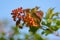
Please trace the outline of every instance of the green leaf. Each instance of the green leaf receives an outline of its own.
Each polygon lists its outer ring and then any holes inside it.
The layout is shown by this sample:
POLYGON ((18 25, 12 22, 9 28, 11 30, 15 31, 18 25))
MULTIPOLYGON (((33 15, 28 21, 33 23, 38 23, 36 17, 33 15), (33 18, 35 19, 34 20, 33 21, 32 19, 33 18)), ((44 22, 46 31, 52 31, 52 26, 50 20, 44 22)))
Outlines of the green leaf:
POLYGON ((43 40, 43 38, 38 34, 34 34, 35 40, 43 40))
POLYGON ((60 13, 60 12, 56 12, 53 16, 58 16, 60 13))
POLYGON ((58 29, 58 27, 56 26, 51 26, 50 28, 55 31, 59 30, 58 29))
POLYGON ((52 19, 47 19, 46 22, 47 22, 46 26, 50 27, 51 23, 53 22, 52 19))
POLYGON ((43 20, 41 23, 42 25, 46 25, 46 24, 43 20))
POLYGON ((60 20, 57 20, 56 24, 59 25, 60 25, 60 20))
POLYGON ((40 7, 36 7, 31 9, 31 13, 36 13, 36 12, 39 8, 40 7))
POLYGON ((53 33, 51 31, 46 29, 47 30, 42 31, 41 34, 45 34, 46 36, 51 33, 53 33))
POLYGON ((47 12, 46 17, 47 19, 51 19, 54 13, 54 8, 49 8, 47 12))
POLYGON ((37 33, 35 32, 40 28, 38 27, 31 26, 29 31, 33 33, 33 34, 37 33))
POLYGON ((45 34, 46 36, 51 33, 49 30, 45 30, 45 34))
POLYGON ((45 32, 43 30, 41 34, 44 34, 45 32))
POLYGON ((56 17, 55 19, 54 17, 53 22, 55 22, 56 24, 57 21, 56 17))
POLYGON ((60 27, 60 25, 57 25, 56 28, 59 29, 60 27))
POLYGON ((51 23, 47 23, 46 26, 49 27, 50 27, 51 23))

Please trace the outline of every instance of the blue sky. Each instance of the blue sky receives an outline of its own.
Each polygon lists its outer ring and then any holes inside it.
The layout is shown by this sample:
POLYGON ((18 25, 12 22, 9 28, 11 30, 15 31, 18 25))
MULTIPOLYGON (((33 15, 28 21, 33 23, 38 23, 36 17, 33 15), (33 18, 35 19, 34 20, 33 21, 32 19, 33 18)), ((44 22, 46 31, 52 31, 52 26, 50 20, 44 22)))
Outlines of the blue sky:
POLYGON ((49 8, 55 8, 55 10, 53 11, 58 12, 56 11, 60 12, 60 0, 0 0, 0 20, 7 18, 5 19, 8 19, 12 24, 13 19, 12 21, 11 15, 12 14, 10 14, 12 10, 19 7, 28 8, 34 8, 35 6, 39 6, 41 10, 43 10, 45 14, 46 12, 49 8))
POLYGON ((48 8, 55 8, 55 12, 58 11, 60 11, 60 7, 59 3, 60 5, 60 0, 0 0, 0 19, 5 19, 3 18, 11 19, 11 14, 10 14, 12 10, 19 7, 28 8, 34 8, 35 6, 39 6, 41 10, 44 10, 42 11, 46 12, 48 8))

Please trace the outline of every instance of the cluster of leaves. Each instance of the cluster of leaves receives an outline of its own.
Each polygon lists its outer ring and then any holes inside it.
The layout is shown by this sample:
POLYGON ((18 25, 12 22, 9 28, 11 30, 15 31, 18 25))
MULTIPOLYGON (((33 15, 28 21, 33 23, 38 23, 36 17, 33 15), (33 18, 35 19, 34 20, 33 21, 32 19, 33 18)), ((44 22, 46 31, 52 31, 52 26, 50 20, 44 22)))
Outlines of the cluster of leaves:
POLYGON ((49 8, 47 12, 45 17, 43 17, 43 13, 41 10, 37 10, 40 8, 38 7, 34 7, 36 8, 28 9, 30 8, 25 9, 19 8, 11 11, 13 12, 11 13, 13 17, 13 19, 16 23, 16 26, 20 28, 22 28, 25 23, 26 25, 26 26, 30 28, 29 32, 30 31, 34 33, 36 33, 36 32, 40 27, 43 31, 42 32, 42 34, 47 34, 45 35, 55 32, 53 31, 57 31, 60 27, 60 20, 56 18, 60 17, 58 16, 60 13, 58 12, 54 13, 54 8, 49 8), (20 22, 22 19, 23 23, 20 22), (43 21, 42 19, 43 18, 43 21))
POLYGON ((47 28, 41 33, 44 34, 45 32, 46 35, 54 32, 55 31, 57 31, 60 27, 60 20, 59 16, 60 12, 58 12, 54 13, 54 8, 49 8, 47 12, 45 17, 44 18, 43 17, 44 21, 42 19, 42 22, 41 22, 44 27, 47 28), (58 20, 58 18, 59 18, 59 19, 58 20))

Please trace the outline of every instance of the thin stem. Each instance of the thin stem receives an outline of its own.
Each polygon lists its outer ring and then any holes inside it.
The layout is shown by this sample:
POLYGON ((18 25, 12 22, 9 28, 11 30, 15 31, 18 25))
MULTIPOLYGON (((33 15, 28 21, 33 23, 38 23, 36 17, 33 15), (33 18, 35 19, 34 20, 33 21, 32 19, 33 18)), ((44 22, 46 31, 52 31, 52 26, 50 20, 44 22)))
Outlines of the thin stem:
POLYGON ((43 26, 40 26, 41 29, 46 30, 50 30, 48 31, 53 32, 53 30, 52 29, 48 27, 47 29, 44 29, 43 26))

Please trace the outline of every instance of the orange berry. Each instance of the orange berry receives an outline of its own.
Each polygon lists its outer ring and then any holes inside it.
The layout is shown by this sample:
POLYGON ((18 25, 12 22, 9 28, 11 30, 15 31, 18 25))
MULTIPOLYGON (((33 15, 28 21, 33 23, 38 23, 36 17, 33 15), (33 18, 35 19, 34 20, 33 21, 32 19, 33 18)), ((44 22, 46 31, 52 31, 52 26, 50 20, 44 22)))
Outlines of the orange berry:
POLYGON ((18 12, 23 13, 22 7, 20 7, 19 9, 18 7, 18 12))

